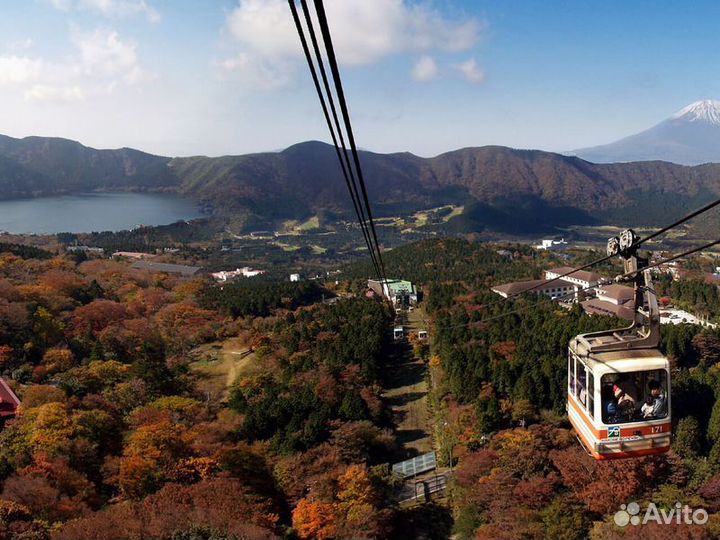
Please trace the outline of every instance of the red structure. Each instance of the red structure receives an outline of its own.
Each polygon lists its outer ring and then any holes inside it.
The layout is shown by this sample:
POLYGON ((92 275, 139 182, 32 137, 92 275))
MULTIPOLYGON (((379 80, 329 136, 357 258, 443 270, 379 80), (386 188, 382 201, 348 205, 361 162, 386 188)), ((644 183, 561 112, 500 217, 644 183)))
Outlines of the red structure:
POLYGON ((20 400, 4 380, 0 377, 0 428, 5 421, 14 417, 18 406, 20 405, 20 400))

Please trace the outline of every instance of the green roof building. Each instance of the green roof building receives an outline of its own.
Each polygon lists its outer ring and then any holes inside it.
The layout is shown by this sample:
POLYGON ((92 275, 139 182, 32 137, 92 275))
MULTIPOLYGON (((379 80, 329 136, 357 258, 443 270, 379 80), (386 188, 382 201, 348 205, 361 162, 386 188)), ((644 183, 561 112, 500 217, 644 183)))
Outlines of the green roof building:
POLYGON ((385 282, 370 279, 368 282, 368 287, 373 290, 376 294, 381 295, 390 300, 394 306, 406 305, 407 306, 417 304, 418 299, 417 294, 417 290, 414 284, 409 281, 397 279, 389 279, 385 282))

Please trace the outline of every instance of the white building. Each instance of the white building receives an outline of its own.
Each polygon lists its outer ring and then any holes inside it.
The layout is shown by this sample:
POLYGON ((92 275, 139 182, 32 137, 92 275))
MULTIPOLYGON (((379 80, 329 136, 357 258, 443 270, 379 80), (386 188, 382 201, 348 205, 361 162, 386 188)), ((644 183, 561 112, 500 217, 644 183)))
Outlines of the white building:
POLYGON ((563 238, 558 241, 551 239, 545 239, 541 240, 541 244, 533 247, 538 250, 553 250, 564 249, 568 244, 563 238))
POLYGON ((290 282, 296 282, 300 281, 300 274, 298 273, 294 273, 289 275, 290 282))
POLYGON ((496 286, 491 288, 492 291, 505 298, 519 295, 528 292, 543 294, 549 297, 553 300, 558 299, 565 300, 569 300, 569 297, 575 290, 574 286, 561 280, 550 282, 547 280, 530 280, 526 281, 514 282, 496 286))
POLYGON ((238 268, 233 271, 223 271, 212 273, 211 276, 218 281, 224 282, 241 276, 248 278, 257 276, 265 273, 264 270, 253 269, 249 267, 244 267, 242 268, 238 268))
POLYGON ((561 267, 545 271, 545 279, 514 282, 495 286, 490 289, 505 298, 522 294, 526 292, 532 292, 545 295, 554 300, 570 301, 574 298, 577 301, 579 290, 596 287, 601 278, 600 274, 584 271, 578 271, 572 272, 573 268, 561 267))
POLYGON ((561 282, 565 282, 575 285, 574 290, 576 294, 582 289, 587 289, 596 287, 602 278, 599 274, 584 270, 573 271, 571 267, 560 267, 545 271, 545 278, 549 280, 557 279, 561 282), (560 278, 561 275, 565 277, 560 278))
POLYGON ((609 284, 596 288, 596 298, 592 298, 582 302, 582 306, 585 312, 591 315, 608 315, 632 321, 635 315, 634 300, 635 295, 633 287, 630 287, 618 284, 609 284))
POLYGON ((91 247, 84 245, 75 245, 71 246, 67 246, 67 251, 72 252, 82 252, 86 253, 103 254, 105 249, 98 247, 91 247))

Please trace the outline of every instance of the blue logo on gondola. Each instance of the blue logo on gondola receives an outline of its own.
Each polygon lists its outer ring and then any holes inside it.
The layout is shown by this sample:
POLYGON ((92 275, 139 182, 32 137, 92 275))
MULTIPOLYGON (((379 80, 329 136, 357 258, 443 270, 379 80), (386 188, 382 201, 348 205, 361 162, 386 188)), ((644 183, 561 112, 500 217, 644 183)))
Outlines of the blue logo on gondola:
POLYGON ((608 438, 619 438, 621 433, 620 428, 620 426, 612 426, 608 428, 608 438))

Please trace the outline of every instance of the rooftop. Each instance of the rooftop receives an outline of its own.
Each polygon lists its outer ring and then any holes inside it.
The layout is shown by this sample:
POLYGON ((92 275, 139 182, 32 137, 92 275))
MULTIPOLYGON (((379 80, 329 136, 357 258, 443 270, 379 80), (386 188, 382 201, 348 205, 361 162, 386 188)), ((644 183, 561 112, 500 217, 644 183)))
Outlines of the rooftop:
POLYGON ((619 305, 595 298, 581 302, 581 304, 585 312, 591 315, 600 315, 613 316, 630 321, 634 320, 634 308, 623 305, 619 305))
POLYGON ((526 281, 513 282, 500 285, 491 288, 495 293, 502 294, 509 296, 523 293, 531 289, 536 290, 541 290, 550 280, 530 280, 526 281))
POLYGON ((551 273, 559 276, 560 275, 568 274, 565 278, 571 278, 589 282, 596 282, 603 278, 601 275, 594 272, 583 270, 578 270, 573 272, 573 268, 569 267, 558 267, 550 270, 546 270, 546 276, 551 273))
POLYGON ((113 257, 122 257, 126 258, 139 259, 152 258, 156 255, 149 253, 139 252, 121 251, 117 251, 112 254, 113 257))
POLYGON ((182 265, 166 263, 162 263, 143 260, 139 260, 132 264, 132 268, 137 269, 148 270, 157 272, 174 273, 186 276, 192 276, 200 270, 200 267, 182 265))
POLYGON ((20 400, 4 380, 0 377, 0 418, 2 419, 14 416, 17 408, 20 404, 20 400))
POLYGON ((597 289, 598 296, 608 297, 621 303, 633 300, 634 298, 634 289, 625 285, 615 284, 611 284, 609 285, 605 285, 597 289))
POLYGON ((368 280, 368 285, 371 286, 374 284, 381 285, 387 284, 388 289, 392 292, 403 291, 414 292, 414 287, 412 282, 406 280, 396 279, 392 279, 388 278, 385 282, 378 280, 372 279, 368 280))

